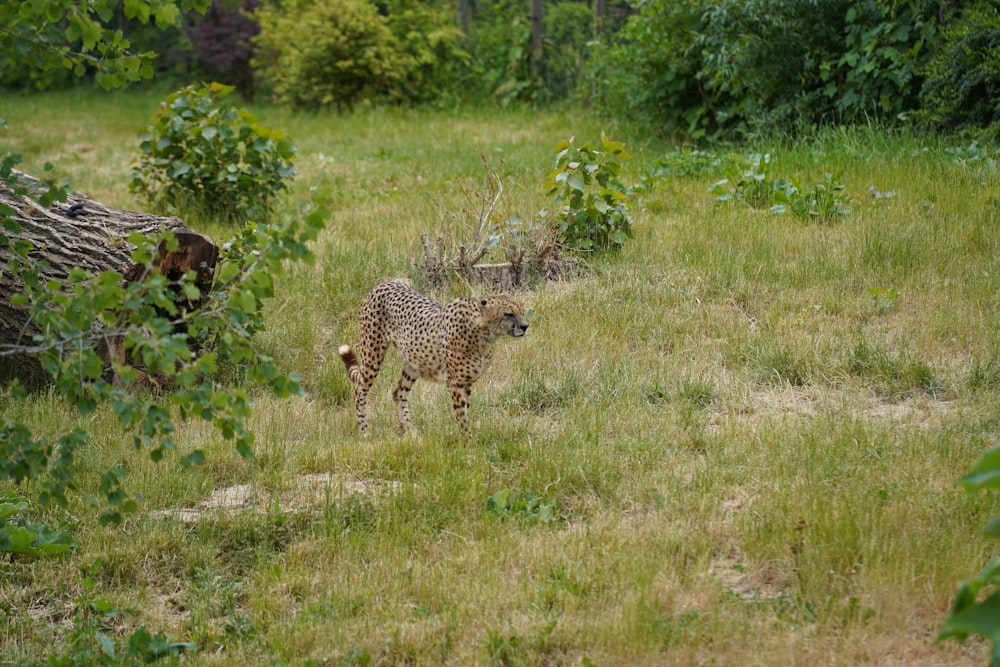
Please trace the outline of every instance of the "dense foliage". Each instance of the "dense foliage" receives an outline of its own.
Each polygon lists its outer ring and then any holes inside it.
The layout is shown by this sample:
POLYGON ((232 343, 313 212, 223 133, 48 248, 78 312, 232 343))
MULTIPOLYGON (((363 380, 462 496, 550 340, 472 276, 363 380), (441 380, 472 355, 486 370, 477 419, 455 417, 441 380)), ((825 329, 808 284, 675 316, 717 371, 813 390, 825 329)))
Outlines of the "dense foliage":
POLYGON ((928 66, 921 93, 921 104, 924 118, 931 125, 947 130, 953 130, 971 127, 988 127, 1000 121, 1000 8, 996 2, 978 2, 963 11, 960 18, 946 29, 928 66))
POLYGON ((227 98, 233 91, 232 87, 214 83, 200 86, 188 86, 168 96, 142 136, 139 159, 132 173, 130 189, 143 196, 150 205, 169 212, 197 212, 207 218, 224 222, 252 220, 264 221, 269 217, 275 198, 286 189, 295 172, 291 162, 295 154, 294 144, 280 131, 261 124, 253 114, 231 104, 227 98))
POLYGON ((392 36, 384 18, 379 16, 374 6, 364 0, 325 0, 317 3, 302 1, 285 3, 282 7, 264 6, 256 14, 262 30, 255 40, 257 51, 254 63, 264 83, 273 90, 276 99, 295 108, 350 107, 365 94, 366 90, 402 76, 397 54, 391 43, 392 36))
POLYGON ((680 133, 695 137, 742 136, 824 122, 852 122, 869 118, 895 119, 900 113, 916 108, 921 70, 927 58, 927 47, 937 34, 937 2, 898 3, 875 0, 814 3, 797 0, 771 0, 706 2, 653 0, 628 22, 617 40, 607 43, 598 58, 598 105, 607 112, 639 119, 663 133, 680 133))
POLYGON ((114 20, 120 17, 124 21, 142 25, 154 24, 159 30, 179 25, 182 13, 193 11, 203 12, 210 0, 130 0, 119 10, 119 0, 48 0, 44 2, 0 2, 0 84, 45 86, 65 81, 67 71, 76 77, 91 76, 102 87, 111 88, 152 77, 156 53, 136 50, 114 20))
POLYGON ((385 6, 386 16, 404 73, 401 79, 385 91, 385 97, 392 102, 407 104, 440 104, 453 101, 456 97, 456 83, 460 74, 468 64, 469 56, 462 44, 463 34, 457 25, 452 7, 439 7, 417 0, 395 0, 385 6))
POLYGON ((257 50, 254 62, 265 86, 272 90, 276 99, 295 108, 315 109, 330 107, 347 110, 360 101, 398 103, 430 102, 445 96, 455 80, 453 69, 466 57, 458 45, 461 33, 454 23, 454 17, 418 3, 399 2, 387 18, 368 0, 323 0, 319 2, 290 2, 280 7, 266 6, 257 11, 261 32, 255 39, 257 50))
POLYGON ((55 51, 27 47, 12 4, 5 5, 15 39, 0 48, 0 85, 44 87, 64 83, 69 72, 99 77, 106 86, 147 76, 153 66, 152 53, 118 59, 129 43, 158 53, 158 71, 185 79, 209 77, 234 86, 249 100, 260 84, 273 99, 297 109, 350 108, 359 102, 394 105, 535 104, 574 100, 592 104, 602 113, 638 123, 659 134, 701 139, 751 137, 776 131, 793 132, 820 124, 876 121, 894 123, 917 121, 948 131, 991 126, 996 116, 998 7, 992 0, 921 0, 905 3, 889 0, 751 0, 650 0, 633 6, 623 0, 608 0, 604 16, 596 16, 594 3, 578 0, 547 0, 542 4, 542 53, 532 54, 532 18, 525 0, 471 1, 461 18, 453 2, 405 0, 292 0, 261 5, 258 0, 197 0, 198 7, 209 11, 167 39, 143 22, 167 25, 177 16, 157 2, 146 12, 104 1, 83 3, 83 13, 67 0, 52 12, 66 11, 66 18, 55 31, 83 45, 64 59, 55 51), (98 47, 93 26, 80 22, 77 15, 115 18, 123 33, 106 35, 98 47), (20 67, 25 58, 29 63, 56 62, 58 67, 20 67))

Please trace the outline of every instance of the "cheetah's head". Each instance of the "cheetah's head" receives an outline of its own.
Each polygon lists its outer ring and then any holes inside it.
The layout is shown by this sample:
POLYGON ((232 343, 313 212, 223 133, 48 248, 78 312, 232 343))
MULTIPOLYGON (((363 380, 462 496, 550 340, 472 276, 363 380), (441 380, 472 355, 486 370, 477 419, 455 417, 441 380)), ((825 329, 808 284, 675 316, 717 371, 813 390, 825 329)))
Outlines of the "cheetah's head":
POLYGON ((526 320, 523 305, 505 296, 494 296, 480 299, 483 326, 491 331, 495 336, 508 335, 514 337, 524 336, 529 326, 526 320))

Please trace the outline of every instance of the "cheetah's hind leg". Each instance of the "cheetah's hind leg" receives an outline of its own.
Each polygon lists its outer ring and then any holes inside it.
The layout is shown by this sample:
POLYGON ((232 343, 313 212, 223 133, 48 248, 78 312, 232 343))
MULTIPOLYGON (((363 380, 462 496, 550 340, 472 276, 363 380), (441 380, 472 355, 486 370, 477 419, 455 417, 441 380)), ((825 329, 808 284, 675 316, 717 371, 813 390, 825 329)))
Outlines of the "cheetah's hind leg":
POLYGON ((366 402, 367 395, 378 373, 379 367, 377 363, 374 368, 362 364, 351 347, 343 344, 338 351, 345 365, 349 378, 354 386, 354 398, 357 418, 361 434, 366 437, 369 433, 369 425, 366 412, 366 402))
POLYGON ((412 388, 418 377, 418 373, 408 364, 404 364, 401 374, 393 394, 393 399, 396 406, 400 429, 401 433, 405 434, 412 429, 408 404, 408 399, 412 388))

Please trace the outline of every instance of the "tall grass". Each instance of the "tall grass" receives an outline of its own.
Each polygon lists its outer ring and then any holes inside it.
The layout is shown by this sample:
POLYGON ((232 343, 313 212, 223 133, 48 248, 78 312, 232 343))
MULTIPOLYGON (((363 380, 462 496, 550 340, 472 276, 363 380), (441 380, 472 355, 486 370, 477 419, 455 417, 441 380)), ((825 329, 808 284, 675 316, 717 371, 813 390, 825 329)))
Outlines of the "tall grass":
MULTIPOLYGON (((373 437, 360 439, 337 346, 357 339, 356 307, 369 289, 387 277, 411 277, 420 234, 463 233, 470 194, 482 185, 483 157, 502 174, 511 210, 526 218, 548 205, 541 188, 560 138, 597 139, 602 128, 636 153, 623 178, 631 183, 671 147, 641 136, 621 136, 614 123, 579 112, 411 112, 372 110, 350 115, 296 115, 264 106, 253 111, 297 140, 299 177, 284 214, 312 196, 334 212, 314 246, 316 265, 290 267, 267 311, 259 346, 303 378, 308 395, 286 401, 255 395, 256 459, 248 463, 198 423, 184 424, 179 442, 207 451, 207 464, 193 469, 150 461, 103 410, 81 422, 94 436, 81 466, 84 484, 120 463, 145 504, 120 527, 101 527, 87 505, 38 510, 38 519, 74 532, 81 547, 66 559, 8 560, 0 573, 0 663, 43 664, 48 653, 66 655, 81 567, 100 559, 95 585, 122 613, 110 632, 121 637, 140 626, 197 647, 183 662, 194 664, 529 664, 972 665, 986 662, 985 646, 933 643, 958 580, 976 571, 993 550, 978 534, 997 502, 960 493, 952 484, 993 441, 1000 420, 997 285, 1000 234, 996 164, 965 146, 877 128, 834 129, 734 150, 772 153, 774 173, 812 183, 833 172, 852 197, 850 215, 824 225, 716 203, 706 188, 723 174, 710 171, 663 179, 633 204, 636 235, 617 256, 587 258, 579 279, 539 285, 517 296, 532 310, 528 337, 501 343, 490 371, 472 390, 473 439, 460 439, 443 388, 418 382, 410 404, 418 435, 398 437, 390 394, 399 359, 392 354, 372 394, 373 437), (175 511, 202 507, 214 491, 245 485, 249 500, 237 510, 211 509, 186 522, 175 511), (505 489, 518 498, 541 498, 553 512, 541 520, 526 506, 490 513, 486 500, 505 489)), ((67 93, 4 99, 2 147, 21 152, 33 166, 53 161, 84 192, 119 206, 138 207, 125 186, 139 131, 158 104, 156 94, 67 93)), ((5 413, 43 430, 80 421, 70 406, 45 393, 2 407, 5 413)), ((205 231, 220 240, 231 230, 209 226, 205 231)))

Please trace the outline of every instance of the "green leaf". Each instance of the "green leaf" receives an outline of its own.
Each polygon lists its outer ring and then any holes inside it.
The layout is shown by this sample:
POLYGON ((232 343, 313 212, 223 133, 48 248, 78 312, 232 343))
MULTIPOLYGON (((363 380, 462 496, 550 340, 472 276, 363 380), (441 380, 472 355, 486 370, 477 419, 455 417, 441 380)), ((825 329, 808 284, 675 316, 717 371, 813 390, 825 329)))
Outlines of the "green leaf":
POLYGON ((153 10, 156 24, 161 28, 165 28, 179 24, 180 11, 176 4, 172 2, 164 2, 156 6, 153 10))
POLYGON ((1000 630, 1000 591, 995 591, 982 602, 965 608, 950 615, 938 636, 938 640, 952 637, 963 641, 970 634, 975 634, 991 638, 1000 630))
POLYGON ((986 488, 1000 488, 1000 447, 994 447, 983 454, 980 459, 968 474, 959 479, 957 483, 970 492, 986 488))
POLYGON ((585 187, 583 176, 577 172, 571 172, 567 175, 566 182, 569 187, 579 192, 583 192, 585 187))
POLYGON ((991 517, 987 522, 983 530, 984 535, 995 538, 1000 538, 1000 517, 991 517))
POLYGON ((54 531, 45 526, 39 525, 19 525, 17 526, 0 526, 0 552, 18 553, 24 555, 37 557, 68 554, 77 545, 68 533, 54 531))
POLYGON ((16 514, 26 511, 30 508, 30 503, 27 499, 9 495, 0 498, 0 521, 5 520, 16 514))
POLYGON ((150 7, 148 3, 142 0, 124 0, 123 4, 123 8, 126 18, 131 19, 137 19, 144 24, 148 23, 150 15, 150 7))

